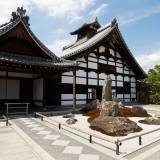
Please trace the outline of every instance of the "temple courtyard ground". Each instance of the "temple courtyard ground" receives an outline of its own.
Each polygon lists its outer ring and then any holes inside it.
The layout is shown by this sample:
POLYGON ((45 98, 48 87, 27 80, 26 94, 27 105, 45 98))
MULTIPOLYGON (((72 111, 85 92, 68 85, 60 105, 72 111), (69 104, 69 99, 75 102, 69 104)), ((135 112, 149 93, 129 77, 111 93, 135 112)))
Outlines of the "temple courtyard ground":
MULTIPOLYGON (((138 145, 138 137, 124 141, 123 140, 130 137, 140 133, 129 134, 128 136, 122 137, 113 137, 107 136, 107 139, 114 141, 118 139, 122 141, 122 145, 120 147, 120 154, 116 156, 115 149, 115 144, 98 139, 93 137, 93 142, 89 143, 88 139, 88 135, 85 135, 74 130, 74 134, 72 128, 68 129, 67 126, 62 126, 63 129, 60 130, 55 126, 47 122, 56 120, 60 122, 64 122, 64 118, 61 116, 54 116, 47 121, 44 117, 44 121, 31 117, 18 117, 10 119, 11 126, 6 127, 4 122, 0 122, 0 160, 29 160, 27 159, 36 160, 40 159, 47 160, 90 160, 88 159, 97 160, 114 160, 118 159, 135 160, 160 160, 160 131, 158 131, 142 136, 142 145, 138 145)), ((106 138, 106 136, 96 131, 91 130, 87 121, 87 117, 80 115, 76 115, 77 120, 78 118, 78 123, 72 125, 72 127, 85 130, 85 132, 93 134, 97 134, 98 136, 106 138)), ((147 105, 143 106, 150 113, 153 115, 159 115, 160 111, 160 106, 156 105, 147 105)), ((155 129, 160 128, 160 126, 150 125, 150 126, 137 123, 143 128, 143 132, 147 132, 155 129)), ((131 118, 132 120, 137 121, 144 118, 131 118)))

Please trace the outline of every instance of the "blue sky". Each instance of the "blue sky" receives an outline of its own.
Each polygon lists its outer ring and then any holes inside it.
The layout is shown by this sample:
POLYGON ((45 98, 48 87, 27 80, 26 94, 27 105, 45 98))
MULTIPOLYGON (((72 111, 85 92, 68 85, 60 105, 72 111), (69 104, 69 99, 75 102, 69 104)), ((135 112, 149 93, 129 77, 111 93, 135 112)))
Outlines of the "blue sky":
POLYGON ((1 17, 0 22, 1 24, 9 20, 11 11, 15 10, 17 6, 23 5, 27 10, 27 13, 30 17, 30 22, 32 31, 36 34, 39 39, 53 51, 56 55, 61 56, 62 54, 62 47, 75 40, 75 37, 70 35, 69 33, 77 28, 85 22, 89 22, 95 19, 95 17, 98 17, 99 21, 102 25, 105 25, 111 21, 116 16, 119 26, 120 30, 129 48, 140 64, 146 71, 152 67, 156 64, 160 64, 160 0, 94 0, 33 0, 6 0, 0 2, 0 9, 1 7, 0 15, 1 17))

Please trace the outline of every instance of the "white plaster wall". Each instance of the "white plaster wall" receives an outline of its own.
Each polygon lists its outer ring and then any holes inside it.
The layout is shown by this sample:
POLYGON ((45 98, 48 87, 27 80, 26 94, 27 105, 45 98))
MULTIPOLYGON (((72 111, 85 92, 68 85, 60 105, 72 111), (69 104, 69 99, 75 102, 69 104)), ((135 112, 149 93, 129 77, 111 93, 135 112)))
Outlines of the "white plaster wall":
POLYGON ((115 81, 112 81, 112 86, 115 86, 115 81))
POLYGON ((123 82, 121 82, 117 81, 117 86, 119 87, 123 87, 123 82))
POLYGON ((65 72, 61 74, 63 75, 68 75, 73 76, 73 72, 71 70, 70 72, 65 72))
POLYGON ((119 73, 123 73, 123 68, 116 67, 116 72, 119 73))
POLYGON ((73 94, 61 94, 61 98, 62 100, 73 99, 73 94))
POLYGON ((130 94, 124 94, 125 99, 126 98, 130 98, 130 94))
POLYGON ((129 82, 130 80, 128 76, 125 76, 124 79, 124 81, 129 82))
POLYGON ((107 61, 105 60, 99 59, 99 63, 106 64, 107 64, 107 61))
POLYGON ((95 57, 97 56, 93 53, 90 53, 89 56, 95 57))
POLYGON ((131 98, 136 98, 136 94, 131 94, 131 98))
POLYGON ((101 56, 98 58, 105 60, 107 59, 103 56, 101 56))
POLYGON ((61 81, 62 79, 62 83, 66 83, 73 84, 73 77, 62 76, 61 79, 62 77, 61 81))
POLYGON ((85 67, 86 69, 87 65, 86 63, 79 63, 80 68, 81 67, 85 67))
POLYGON ((130 99, 124 99, 125 102, 130 102, 130 99))
POLYGON ((88 79, 88 84, 91 85, 97 85, 97 79, 88 79))
POLYGON ((105 80, 99 80, 99 85, 102 86, 104 85, 105 80))
POLYGON ((86 104, 86 101, 76 101, 76 104, 86 104))
POLYGON ((131 88, 131 92, 136 92, 136 88, 131 88))
POLYGON ((89 62, 88 63, 88 68, 94 69, 98 69, 97 63, 89 62))
POLYGON ((76 72, 76 76, 85 77, 86 77, 86 72, 83 70, 79 70, 77 71, 76 72))
POLYGON ((124 70, 125 75, 126 74, 129 74, 129 70, 124 70))
POLYGON ((109 49, 110 54, 113 56, 115 56, 115 53, 113 49, 109 49))
POLYGON ((7 99, 19 99, 19 95, 20 85, 20 80, 16 80, 8 79, 7 82, 7 99))
POLYGON ((135 77, 131 77, 131 82, 136 82, 136 81, 135 77))
POLYGON ((99 76, 100 79, 106 79, 106 74, 104 73, 100 73, 99 76))
POLYGON ((104 46, 100 46, 99 49, 99 51, 100 53, 105 52, 105 47, 104 46))
POLYGON ((136 83, 131 83, 131 87, 136 87, 136 83))
POLYGON ((118 51, 116 53, 116 57, 121 58, 122 58, 118 51))
POLYGON ((123 98, 123 94, 117 94, 117 98, 123 98))
POLYGON ((93 72, 89 72, 88 75, 89 78, 97 78, 97 73, 93 72))
POLYGON ((89 62, 90 61, 97 62, 97 58, 95 57, 96 58, 92 57, 88 57, 89 62))
POLYGON ((37 79, 33 81, 33 100, 43 100, 43 78, 39 78, 41 79, 37 79))
POLYGON ((73 103, 73 101, 61 101, 61 105, 72 105, 73 103))
POLYGON ((85 58, 83 56, 82 58, 78 58, 77 61, 80 62, 86 62, 85 58))
POLYGON ((81 99, 87 99, 87 95, 85 94, 76 94, 76 100, 81 99))
POLYGON ((123 81, 123 77, 120 75, 118 75, 117 78, 118 81, 123 81))
POLYGON ((76 80, 76 84, 86 84, 87 83, 87 79, 85 78, 81 78, 77 77, 76 80))

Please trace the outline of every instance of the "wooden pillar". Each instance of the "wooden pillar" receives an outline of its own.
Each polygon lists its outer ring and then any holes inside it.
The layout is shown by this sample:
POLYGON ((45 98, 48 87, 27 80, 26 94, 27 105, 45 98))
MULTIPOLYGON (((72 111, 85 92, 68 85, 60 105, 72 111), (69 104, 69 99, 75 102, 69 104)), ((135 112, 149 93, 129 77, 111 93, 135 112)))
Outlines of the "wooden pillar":
POLYGON ((6 77, 5 90, 5 99, 7 99, 7 85, 8 73, 8 67, 7 65, 6 72, 6 77))
POLYGON ((74 68, 73 73, 73 111, 75 111, 76 105, 76 68, 74 68))

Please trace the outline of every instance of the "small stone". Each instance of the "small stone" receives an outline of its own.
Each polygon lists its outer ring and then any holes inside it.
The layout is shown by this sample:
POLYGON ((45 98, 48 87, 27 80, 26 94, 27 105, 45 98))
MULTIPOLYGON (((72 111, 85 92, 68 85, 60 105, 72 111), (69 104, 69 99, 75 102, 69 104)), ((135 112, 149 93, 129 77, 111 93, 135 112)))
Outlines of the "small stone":
POLYGON ((75 124, 78 120, 74 118, 70 118, 66 120, 66 123, 69 125, 75 124))
POLYGON ((71 113, 69 113, 65 115, 64 114, 63 118, 73 118, 75 116, 71 113))

